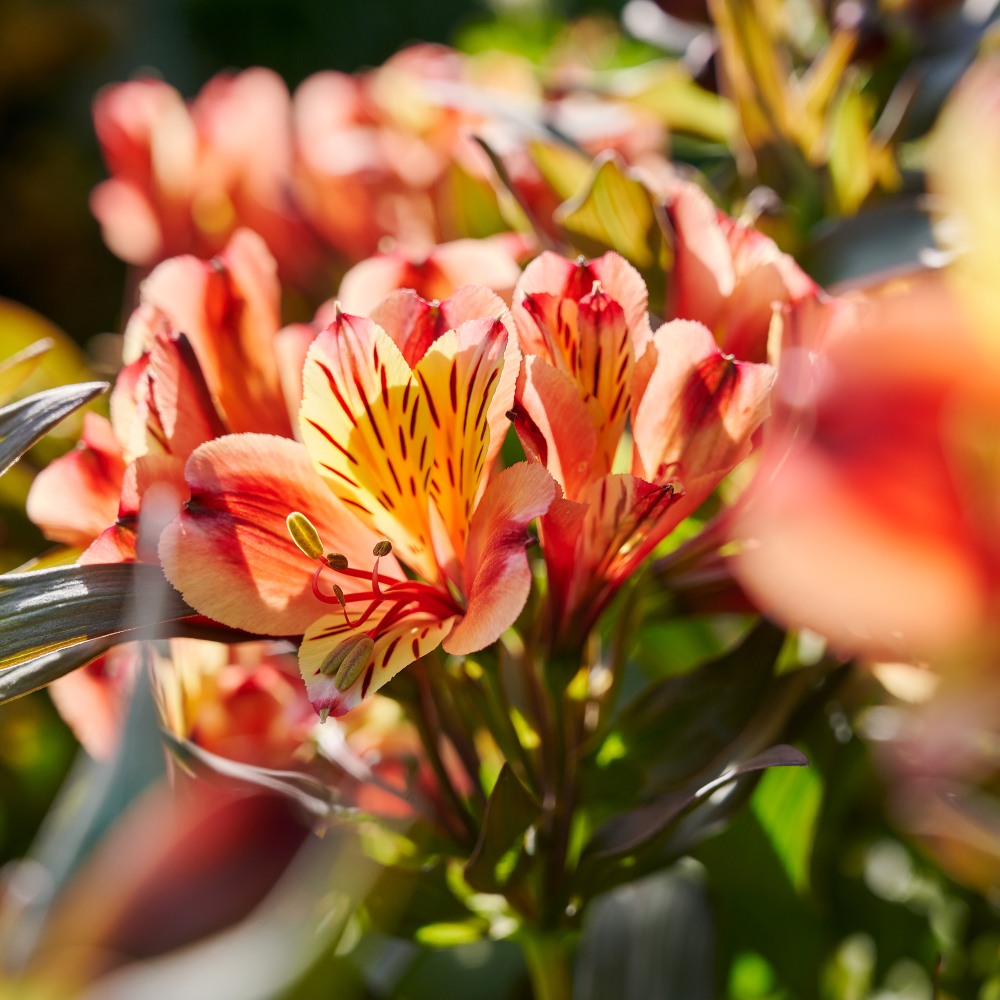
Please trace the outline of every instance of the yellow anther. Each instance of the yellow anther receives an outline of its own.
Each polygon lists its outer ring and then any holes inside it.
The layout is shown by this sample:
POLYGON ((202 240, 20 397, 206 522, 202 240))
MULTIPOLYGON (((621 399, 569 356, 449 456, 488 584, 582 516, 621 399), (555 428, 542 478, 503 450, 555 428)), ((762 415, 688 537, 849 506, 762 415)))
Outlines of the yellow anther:
POLYGON ((286 519, 286 525, 290 535, 295 543, 304 554, 311 559, 320 559, 323 554, 323 547, 317 529, 305 515, 299 512, 291 512, 286 519))

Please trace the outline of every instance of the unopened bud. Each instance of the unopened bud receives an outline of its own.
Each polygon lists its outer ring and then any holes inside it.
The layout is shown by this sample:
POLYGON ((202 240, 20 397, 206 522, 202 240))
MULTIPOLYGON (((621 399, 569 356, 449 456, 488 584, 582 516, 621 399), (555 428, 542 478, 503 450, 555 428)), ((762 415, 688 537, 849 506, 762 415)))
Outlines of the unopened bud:
POLYGON ((392 545, 390 541, 386 540, 377 542, 373 549, 373 555, 376 557, 380 557, 387 556, 392 550, 392 545))
POLYGON ((317 529, 305 515, 299 512, 291 512, 286 519, 286 526, 294 542, 305 555, 311 559, 318 559, 322 557, 323 547, 317 529))
POLYGON ((366 634, 355 634, 342 641, 324 660, 320 669, 324 675, 332 677, 338 691, 345 691, 358 679, 369 661, 374 648, 374 641, 366 634))

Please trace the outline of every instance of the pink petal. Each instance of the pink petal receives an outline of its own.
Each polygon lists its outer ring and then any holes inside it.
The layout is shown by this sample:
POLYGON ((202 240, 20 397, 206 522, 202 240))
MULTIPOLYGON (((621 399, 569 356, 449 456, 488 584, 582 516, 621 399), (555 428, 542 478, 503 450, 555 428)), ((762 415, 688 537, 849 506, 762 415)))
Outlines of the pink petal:
POLYGON ((768 413, 770 392, 775 372, 770 366, 739 362, 720 353, 708 329, 699 323, 675 320, 659 328, 647 351, 654 366, 641 398, 633 400, 634 473, 651 482, 678 479, 685 490, 685 503, 694 506, 701 502, 720 480, 750 451, 753 434, 768 413))

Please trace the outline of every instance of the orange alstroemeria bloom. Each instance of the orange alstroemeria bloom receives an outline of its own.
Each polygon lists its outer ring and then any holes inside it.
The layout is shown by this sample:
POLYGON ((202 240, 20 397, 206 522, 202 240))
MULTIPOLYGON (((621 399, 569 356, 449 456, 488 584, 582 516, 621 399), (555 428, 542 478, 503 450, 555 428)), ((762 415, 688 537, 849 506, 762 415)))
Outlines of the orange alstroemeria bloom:
POLYGON ((526 269, 515 293, 515 315, 526 360, 518 386, 515 426, 528 455, 547 467, 564 491, 542 520, 542 543, 547 561, 559 627, 579 631, 590 626, 614 590, 676 525, 693 511, 750 451, 752 435, 767 414, 773 371, 768 365, 741 362, 721 353, 708 329, 700 323, 678 320, 649 331, 646 289, 637 271, 612 252, 596 260, 572 262, 546 252, 526 269), (618 457, 626 425, 631 425, 631 459, 618 457), (615 471, 621 463, 628 473, 615 471))
POLYGON ((431 306, 409 292, 393 297, 376 313, 390 332, 373 319, 340 314, 315 342, 306 360, 300 424, 304 445, 265 435, 231 435, 198 448, 186 469, 192 502, 164 533, 159 552, 168 577, 198 611, 230 626, 274 635, 304 635, 298 659, 310 698, 321 715, 341 715, 388 681, 400 669, 439 645, 455 655, 473 652, 496 640, 521 612, 532 579, 526 552, 528 524, 547 510, 557 490, 551 476, 537 465, 519 464, 488 480, 488 472, 506 429, 520 357, 503 301, 484 289, 467 288, 440 306, 431 306))

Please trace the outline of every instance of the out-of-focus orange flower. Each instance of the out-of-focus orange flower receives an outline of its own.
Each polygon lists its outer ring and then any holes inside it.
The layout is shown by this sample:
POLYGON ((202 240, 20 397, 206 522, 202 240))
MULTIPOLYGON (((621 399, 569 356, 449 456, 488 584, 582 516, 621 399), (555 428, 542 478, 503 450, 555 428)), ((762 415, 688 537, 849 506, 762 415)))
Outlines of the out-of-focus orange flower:
MULTIPOLYGON (((301 396, 301 365, 315 331, 303 325, 280 329, 280 293, 274 261, 262 240, 249 230, 240 230, 212 262, 186 255, 163 262, 142 284, 140 303, 128 321, 124 343, 125 367, 117 378, 111 400, 111 426, 97 416, 88 416, 81 448, 51 463, 34 481, 27 512, 51 539, 81 546, 93 544, 83 558, 90 563, 135 559, 143 498, 153 489, 164 503, 178 505, 186 498, 183 464, 198 445, 230 431, 261 431, 292 437, 292 420, 301 396), (69 491, 77 500, 72 506, 64 502, 69 491)), ((142 549, 142 558, 155 560, 155 530, 142 549)))
POLYGON ((775 396, 780 419, 770 429, 761 468, 735 532, 749 542, 735 565, 742 581, 764 610, 787 623, 814 628, 848 650, 961 660, 976 644, 997 641, 994 619, 1000 584, 1000 453, 1000 412, 996 391, 1000 372, 969 321, 965 305, 938 274, 900 281, 856 304, 832 302, 809 313, 819 335, 813 338, 800 317, 793 323, 798 338, 823 344, 811 354, 802 348, 785 352, 775 396))
MULTIPOLYGON (((411 289, 426 300, 445 300, 464 285, 474 284, 487 286, 509 303, 521 271, 519 263, 532 253, 534 241, 520 234, 506 233, 482 240, 462 239, 440 244, 427 250, 416 251, 398 247, 360 262, 348 271, 342 280, 336 301, 344 311, 364 315, 369 314, 396 289, 411 289)), ((332 322, 334 302, 330 302, 317 312, 317 322, 322 325, 324 316, 332 322)))
POLYGON ((145 268, 176 254, 191 253, 207 257, 221 250, 238 227, 250 227, 263 235, 287 280, 309 283, 319 260, 316 243, 290 203, 287 190, 291 167, 290 98, 282 79, 270 70, 255 68, 235 75, 222 74, 211 80, 189 106, 175 90, 163 81, 144 78, 106 88, 95 99, 94 118, 101 147, 112 177, 95 188, 90 202, 112 251, 129 263, 145 268))

